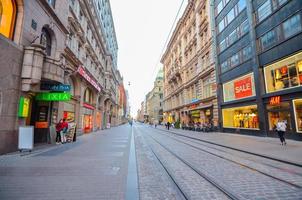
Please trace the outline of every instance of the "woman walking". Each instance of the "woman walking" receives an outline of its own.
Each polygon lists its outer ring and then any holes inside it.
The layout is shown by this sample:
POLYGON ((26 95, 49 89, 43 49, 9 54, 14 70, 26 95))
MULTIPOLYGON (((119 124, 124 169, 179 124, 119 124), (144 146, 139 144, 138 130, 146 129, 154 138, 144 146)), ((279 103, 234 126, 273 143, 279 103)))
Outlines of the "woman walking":
POLYGON ((276 128, 279 138, 281 142, 281 145, 286 145, 286 142, 284 136, 285 132, 287 127, 285 121, 283 121, 279 120, 276 126, 276 128))

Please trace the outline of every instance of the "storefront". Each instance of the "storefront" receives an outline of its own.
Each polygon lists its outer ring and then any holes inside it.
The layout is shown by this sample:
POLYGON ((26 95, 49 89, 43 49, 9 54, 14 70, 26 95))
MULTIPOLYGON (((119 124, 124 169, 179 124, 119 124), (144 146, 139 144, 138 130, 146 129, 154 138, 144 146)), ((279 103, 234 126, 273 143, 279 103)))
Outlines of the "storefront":
POLYGON ((201 123, 199 124, 209 123, 213 122, 213 104, 211 103, 207 103, 199 102, 201 103, 196 103, 189 106, 184 109, 185 110, 181 112, 182 114, 182 122, 187 123, 201 123))
POLYGON ((265 83, 266 94, 264 100, 268 124, 267 128, 269 135, 274 135, 274 129, 276 125, 279 120, 285 121, 287 125, 287 137, 302 140, 302 51, 293 55, 264 67, 264 71, 265 83))
POLYGON ((101 112, 99 111, 97 111, 96 114, 96 120, 95 118, 96 127, 97 129, 101 129, 102 120, 101 116, 101 112))
POLYGON ((83 121, 82 125, 83 129, 84 134, 85 133, 89 133, 93 131, 93 119, 94 111, 94 107, 88 104, 84 103, 83 108, 83 113, 84 113, 82 117, 83 121))
POLYGON ((235 107, 222 109, 223 124, 223 128, 243 129, 259 130, 259 122, 258 118, 257 105, 248 105, 250 106, 235 107))

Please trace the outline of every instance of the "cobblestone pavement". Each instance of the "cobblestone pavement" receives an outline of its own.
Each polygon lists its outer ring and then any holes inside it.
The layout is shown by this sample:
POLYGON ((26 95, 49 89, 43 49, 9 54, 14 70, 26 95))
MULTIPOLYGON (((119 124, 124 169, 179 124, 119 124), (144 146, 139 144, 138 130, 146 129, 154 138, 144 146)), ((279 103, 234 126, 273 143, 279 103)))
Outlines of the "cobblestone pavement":
POLYGON ((157 160, 153 154, 151 150, 139 131, 137 131, 137 128, 134 128, 135 141, 137 161, 139 181, 139 185, 140 199, 143 200, 159 200, 163 199, 172 200, 180 200, 184 199, 182 195, 177 188, 164 169, 157 160))
POLYGON ((129 147, 131 132, 130 126, 122 126, 79 137, 77 142, 70 144, 58 145, 37 153, 30 154, 26 156, 21 156, 17 154, 12 155, 0 156, 0 200, 28 200, 77 199, 81 200, 98 199, 113 199, 120 200, 125 198, 128 164, 129 147))
MULTIPOLYGON (((159 133, 157 129, 151 129, 144 126, 139 127, 143 133, 147 135, 149 134, 164 146, 200 170, 209 175, 221 183, 226 188, 244 199, 302 199, 302 192, 301 188, 290 185, 282 181, 274 179, 266 175, 245 167, 240 164, 232 162, 231 160, 238 162, 243 162, 247 165, 252 164, 247 161, 237 160, 241 158, 227 154, 229 160, 223 159, 216 156, 197 149, 193 147, 159 133)), ((274 172, 282 174, 278 177, 282 178, 290 176, 287 180, 291 180, 295 183, 300 184, 301 175, 285 174, 288 172, 281 172, 280 170, 274 172)), ((179 169, 181 168, 181 164, 171 160, 165 164, 170 165, 172 162, 174 167, 179 169)), ((256 166, 260 170, 267 171, 272 169, 268 166, 261 165, 263 166, 256 166)), ((193 182, 190 185, 194 192, 198 192, 193 182)), ((208 148, 204 147, 204 149, 218 154, 218 152, 208 148)), ((219 155, 222 156, 221 150, 219 155)), ((187 172, 185 176, 187 178, 187 172)))

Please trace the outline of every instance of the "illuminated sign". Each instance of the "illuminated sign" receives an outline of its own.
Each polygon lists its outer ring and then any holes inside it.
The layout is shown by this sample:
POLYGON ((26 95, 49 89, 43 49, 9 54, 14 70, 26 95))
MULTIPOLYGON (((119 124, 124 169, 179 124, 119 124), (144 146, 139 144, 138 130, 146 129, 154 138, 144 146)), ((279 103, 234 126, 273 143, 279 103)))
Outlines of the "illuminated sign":
POLYGON ((69 101, 71 98, 71 94, 69 93, 38 93, 36 97, 36 100, 43 101, 69 101))
POLYGON ((95 109, 92 105, 85 103, 84 102, 83 107, 93 110, 95 109))
POLYGON ((91 77, 90 77, 82 66, 80 66, 77 71, 81 76, 93 86, 94 86, 94 87, 99 93, 101 90, 101 89, 97 82, 91 77))
POLYGON ((48 122, 36 122, 35 124, 35 128, 48 128, 48 122))
POLYGON ((41 90, 59 91, 69 91, 71 90, 71 86, 70 85, 62 84, 56 84, 46 83, 42 83, 40 87, 41 90))
POLYGON ((279 96, 274 96, 276 97, 271 97, 269 101, 269 104, 272 105, 279 105, 281 101, 281 97, 279 96))
POLYGON ((28 117, 29 111, 30 100, 29 98, 21 97, 20 98, 19 106, 18 115, 20 117, 28 117))

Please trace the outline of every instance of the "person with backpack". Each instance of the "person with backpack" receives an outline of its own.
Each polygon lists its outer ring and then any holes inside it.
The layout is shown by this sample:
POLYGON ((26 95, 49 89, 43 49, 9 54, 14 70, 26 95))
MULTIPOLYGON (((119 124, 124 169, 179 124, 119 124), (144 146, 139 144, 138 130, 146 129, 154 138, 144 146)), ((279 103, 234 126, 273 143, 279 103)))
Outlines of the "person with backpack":
POLYGON ((279 138, 281 142, 281 145, 286 145, 286 142, 284 136, 285 132, 287 127, 285 121, 279 120, 276 126, 276 128, 279 138))

